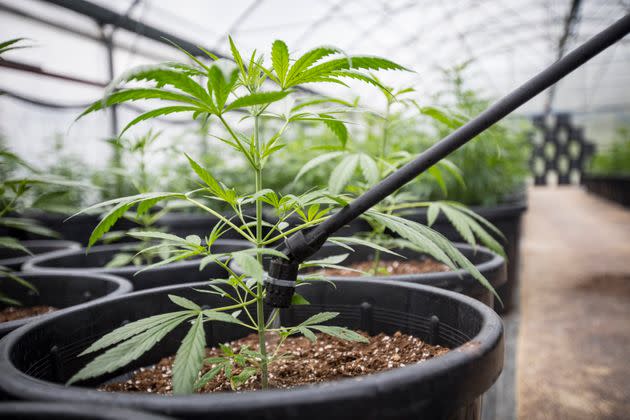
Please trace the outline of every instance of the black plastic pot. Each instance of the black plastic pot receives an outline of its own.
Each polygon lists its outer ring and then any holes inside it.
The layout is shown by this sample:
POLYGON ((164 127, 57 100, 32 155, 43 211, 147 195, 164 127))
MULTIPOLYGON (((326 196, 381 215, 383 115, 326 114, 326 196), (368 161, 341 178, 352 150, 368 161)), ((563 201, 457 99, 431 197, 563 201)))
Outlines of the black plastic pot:
POLYGON ((0 404, 0 418, 7 419, 29 420, 70 419, 105 420, 119 420, 123 419, 144 420, 165 420, 171 418, 160 415, 143 412, 136 410, 118 408, 114 406, 98 406, 93 404, 69 403, 35 402, 6 402, 0 404))
MULTIPOLYGON (((130 282, 122 278, 114 276, 101 274, 79 273, 25 273, 15 273, 36 287, 37 293, 25 287, 10 279, 0 277, 3 293, 17 300, 24 306, 48 305, 60 309, 82 304, 91 301, 99 301, 131 292, 133 288, 130 282)), ((31 317, 7 322, 0 323, 0 337, 4 336, 10 332, 40 317, 31 317)), ((6 306, 0 303, 0 308, 6 306)))
MULTIPOLYGON (((131 281, 135 290, 140 290, 157 287, 207 280, 214 278, 221 278, 226 275, 226 271, 216 263, 208 264, 203 271, 199 271, 199 259, 188 260, 166 265, 138 273, 144 266, 129 266, 108 268, 104 266, 118 253, 125 250, 130 244, 96 246, 90 249, 87 254, 85 249, 54 252, 41 257, 36 257, 27 262, 22 269, 26 271, 103 273, 118 275, 131 281)), ((213 246, 214 252, 218 253, 232 251, 246 248, 250 246, 248 242, 235 240, 218 240, 213 246)))
MULTIPOLYGON (((503 244, 507 258, 507 281, 496 289, 504 304, 503 307, 496 307, 499 312, 509 312, 514 305, 519 278, 521 226, 522 217, 527 208, 526 200, 513 204, 508 204, 491 207, 472 207, 471 209, 495 225, 505 236, 505 241, 499 236, 490 231, 493 236, 503 244)), ((461 236, 441 213, 431 228, 446 236, 450 241, 462 241, 461 236)), ((407 218, 424 224, 428 223, 426 209, 415 210, 401 215, 407 218)))
MULTIPOLYGON (((92 387, 139 367, 154 364, 162 357, 175 353, 186 331, 185 325, 176 330, 130 366, 82 385, 66 387, 64 383, 94 356, 75 357, 97 338, 127 322, 164 312, 179 310, 166 295, 176 294, 210 307, 220 304, 221 297, 194 291, 201 283, 143 291, 105 302, 93 304, 48 317, 14 332, 0 341, 0 390, 13 397, 34 400, 96 403, 120 407, 133 407, 183 418, 258 419, 299 419, 344 418, 377 419, 479 419, 481 395, 491 386, 501 372, 503 361, 503 331, 501 319, 487 306, 466 296, 436 288, 408 283, 376 280, 370 281, 346 279, 336 282, 336 289, 324 281, 300 288, 311 304, 292 307, 281 312, 282 324, 293 325, 320 311, 340 311, 335 324, 366 331, 372 334, 401 332, 413 334, 430 342, 451 347, 452 351, 436 359, 368 376, 285 390, 179 396, 162 396, 146 394, 96 392, 92 387), (50 348, 55 348, 58 357, 51 357, 50 348)), ((249 331, 235 324, 206 323, 206 336, 210 345, 244 337, 249 331)))
MULTIPOLYGON (((459 270, 454 272, 439 272, 385 276, 363 276, 358 274, 352 278, 369 282, 374 280, 393 281, 400 281, 437 287, 466 295, 478 300, 493 308, 495 302, 493 294, 464 270, 459 270)), ((495 290, 506 282, 505 260, 500 256, 483 247, 474 248, 466 244, 455 244, 459 251, 467 257, 488 280, 495 290)), ((334 255, 349 254, 347 258, 339 265, 348 265, 353 263, 373 260, 374 254, 373 249, 363 246, 353 246, 354 252, 335 245, 326 244, 320 251, 309 259, 316 260, 334 255)), ((427 258, 424 254, 406 249, 396 249, 395 251, 409 260, 421 260, 427 258)), ((381 253, 381 260, 406 260, 391 254, 381 253)), ((326 277, 333 281, 350 278, 349 277, 326 277)), ((232 269, 238 273, 243 273, 236 264, 232 264, 232 269)))
POLYGON ((630 175, 599 175, 585 174, 582 179, 582 182, 588 191, 601 197, 610 200, 627 207, 630 207, 630 175))
POLYGON ((75 242, 62 240, 26 240, 21 242, 32 254, 25 254, 24 252, 17 250, 5 248, 0 248, 0 266, 8 267, 12 270, 16 271, 20 270, 23 264, 36 256, 45 254, 61 250, 65 250, 80 249, 80 244, 75 242))

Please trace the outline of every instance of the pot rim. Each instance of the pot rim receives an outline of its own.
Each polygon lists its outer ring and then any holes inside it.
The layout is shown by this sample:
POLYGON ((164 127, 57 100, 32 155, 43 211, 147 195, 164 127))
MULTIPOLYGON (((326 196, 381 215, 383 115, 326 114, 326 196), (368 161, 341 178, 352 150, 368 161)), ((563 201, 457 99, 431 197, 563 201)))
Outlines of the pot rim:
POLYGON ((76 250, 81 248, 81 246, 78 242, 61 239, 38 239, 34 240, 20 240, 20 243, 28 249, 31 248, 43 247, 47 248, 52 247, 61 247, 61 249, 54 250, 32 255, 30 254, 26 254, 22 256, 6 258, 7 259, 0 259, 0 265, 20 265, 33 258, 61 251, 72 250, 76 250))
MULTIPOLYGON (((50 260, 76 255, 81 252, 85 254, 114 251, 130 245, 130 243, 115 244, 101 245, 91 247, 89 251, 85 248, 55 251, 41 256, 35 256, 23 264, 22 270, 26 272, 54 272, 59 273, 64 272, 79 272, 96 273, 123 274, 134 273, 147 267, 146 265, 136 266, 111 267, 109 268, 103 266, 81 267, 50 267, 43 264, 50 260)), ((166 270, 184 267, 199 265, 199 259, 193 259, 180 261, 155 268, 147 271, 160 270, 166 270)), ((237 239, 219 239, 213 244, 226 246, 235 245, 241 245, 246 244, 251 245, 248 241, 237 239)))
MULTIPOLYGON (((11 351, 23 334, 56 321, 59 317, 72 316, 71 312, 94 306, 105 305, 109 302, 88 303, 60 313, 54 313, 44 319, 29 324, 7 335, 0 343, 0 389, 7 390, 10 383, 12 392, 26 398, 42 400, 97 402, 119 406, 141 407, 145 409, 163 412, 175 412, 182 410, 208 414, 242 409, 246 405, 248 410, 268 409, 307 403, 340 402, 350 399, 367 398, 381 394, 394 392, 401 387, 409 386, 422 380, 436 380, 447 375, 454 370, 466 370, 474 363, 492 357, 501 361, 496 363, 490 384, 497 378, 502 368, 503 336, 502 320, 493 310, 484 304, 461 294, 429 286, 393 281, 373 280, 379 284, 389 288, 401 288, 417 292, 441 295, 457 304, 471 306, 478 314, 481 320, 480 331, 466 343, 439 357, 421 363, 364 376, 302 386, 291 389, 273 390, 238 393, 224 393, 163 396, 152 394, 110 393, 73 386, 66 386, 34 378, 22 372, 11 363, 11 351)), ((140 291, 119 297, 115 300, 132 300, 136 297, 148 294, 159 294, 184 288, 202 286, 207 281, 140 291)), ((359 287, 365 282, 355 279, 344 279, 339 281, 359 287)))
MULTIPOLYGON (((371 282, 373 280, 398 281, 403 281, 407 282, 414 281, 421 281, 430 279, 436 281, 445 281, 455 277, 459 283, 467 282, 484 287, 472 277, 465 269, 459 269, 455 271, 437 272, 431 272, 412 274, 402 274, 386 276, 379 275, 375 276, 364 276, 359 275, 353 276, 327 276, 325 277, 334 281, 345 279, 360 279, 365 280, 369 277, 371 282)), ((469 251, 478 254, 484 254, 490 256, 488 260, 478 264, 474 264, 477 269, 481 272, 485 271, 490 272, 501 269, 505 264, 505 258, 480 245, 474 247, 465 243, 452 243, 459 251, 469 251)), ((498 275, 490 279, 493 287, 501 286, 507 282, 507 275, 498 275)), ((239 268, 234 261, 231 261, 230 266, 235 268, 239 268)), ((328 246, 333 247, 338 245, 328 243, 323 246, 328 246)), ((421 252, 413 251, 420 255, 427 255, 421 252)), ((355 245, 358 248, 363 245, 355 245)))
POLYGON ((80 307, 86 304, 102 302, 106 300, 128 294, 133 291, 133 287, 132 283, 125 279, 114 275, 102 273, 57 272, 36 271, 30 272, 19 272, 14 274, 27 280, 36 277, 51 277, 65 279, 69 277, 81 278, 86 281, 101 280, 110 282, 116 284, 117 288, 105 295, 89 301, 57 310, 51 313, 34 316, 1 323, 0 324, 0 338, 4 334, 47 316, 64 312, 68 310, 80 307))

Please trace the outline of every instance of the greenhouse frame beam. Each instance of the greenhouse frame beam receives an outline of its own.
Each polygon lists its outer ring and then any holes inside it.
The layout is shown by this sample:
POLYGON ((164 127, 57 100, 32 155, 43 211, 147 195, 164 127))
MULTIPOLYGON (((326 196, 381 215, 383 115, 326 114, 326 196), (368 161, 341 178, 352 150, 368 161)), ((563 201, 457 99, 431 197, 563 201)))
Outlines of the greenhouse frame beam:
MULTIPOLYGON (((102 44, 102 38, 87 31, 67 26, 57 22, 37 16, 29 12, 4 4, 0 4, 0 10, 5 12, 49 26, 53 28, 97 42, 102 44)), ((134 53, 136 53, 144 57, 160 61, 168 60, 168 58, 145 50, 122 43, 118 42, 113 44, 115 48, 134 53)))
MULTIPOLYGON (((579 20, 579 14, 582 2, 581 0, 572 0, 570 8, 566 18, 562 34, 559 40, 558 45, 557 55, 556 59, 559 60, 564 56, 569 38, 573 33, 578 20, 579 20)), ((545 104, 544 113, 548 114, 552 111, 553 103, 555 98, 556 86, 554 85, 549 88, 547 100, 545 104)))
MULTIPOLYGON (((162 30, 154 26, 146 24, 134 19, 98 5, 86 0, 40 0, 40 1, 61 7, 93 19, 100 25, 111 25, 114 27, 124 29, 128 31, 164 44, 173 47, 173 43, 192 55, 202 57, 208 57, 203 49, 194 43, 168 32, 162 30)), ((211 49, 205 49, 218 57, 233 61, 230 57, 214 51, 211 49)), ((299 87, 297 89, 306 93, 319 95, 319 93, 311 89, 299 87)))
POLYGON ((2 59, 0 62, 0 67, 8 68, 20 71, 27 72, 71 82, 79 83, 102 88, 106 87, 107 83, 72 76, 64 74, 46 71, 40 67, 16 61, 6 59, 2 59))

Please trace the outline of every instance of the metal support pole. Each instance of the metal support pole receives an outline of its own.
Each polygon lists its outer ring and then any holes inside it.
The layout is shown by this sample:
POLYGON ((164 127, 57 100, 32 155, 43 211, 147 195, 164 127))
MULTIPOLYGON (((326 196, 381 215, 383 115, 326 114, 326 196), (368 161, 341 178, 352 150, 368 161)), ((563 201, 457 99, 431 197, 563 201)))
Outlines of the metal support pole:
POLYGON ((457 149, 465 144, 528 101, 545 90, 601 52, 618 41, 630 32, 630 13, 577 48, 495 103, 483 112, 422 153, 412 161, 393 173, 328 219, 305 234, 301 230, 287 238, 279 250, 288 256, 288 260, 277 258, 272 260, 266 281, 267 285, 266 302, 275 307, 289 307, 294 290, 299 263, 314 254, 323 244, 331 234, 355 219, 385 198, 457 149))
MULTIPOLYGON (((115 75, 113 49, 113 30, 108 35, 105 25, 100 25, 101 34, 104 47, 105 45, 107 56, 107 66, 109 83, 113 82, 115 75)), ((113 138, 117 137, 119 132, 118 111, 117 105, 114 105, 109 108, 110 126, 110 136, 113 138)), ((112 166, 115 168, 121 168, 122 158, 121 151, 118 147, 112 146, 112 166)), ((118 172, 115 176, 116 180, 115 185, 117 196, 121 196, 123 192, 123 178, 118 172)))

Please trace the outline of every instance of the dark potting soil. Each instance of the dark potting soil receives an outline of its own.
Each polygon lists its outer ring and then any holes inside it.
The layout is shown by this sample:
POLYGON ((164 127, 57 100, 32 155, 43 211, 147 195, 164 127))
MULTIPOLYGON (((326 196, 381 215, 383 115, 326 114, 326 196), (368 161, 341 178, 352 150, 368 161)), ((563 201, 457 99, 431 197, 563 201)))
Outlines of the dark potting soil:
MULTIPOLYGON (((380 262, 376 275, 398 275, 413 274, 451 271, 448 266, 430 258, 426 258, 421 260, 385 260, 380 262)), ((326 269, 321 272, 328 276, 355 277, 360 274, 355 271, 340 269, 326 269)), ((367 273, 371 273, 373 269, 373 261, 364 261, 355 263, 348 265, 349 268, 367 273)))
MULTIPOLYGON (((319 333, 314 343, 302 336, 290 337, 283 344, 279 352, 288 356, 272 363, 269 367, 269 380, 271 388, 290 388, 296 386, 370 374, 421 362, 441 355, 449 351, 446 347, 430 345, 415 337, 397 332, 392 335, 380 334, 370 337, 361 333, 369 339, 369 343, 344 341, 319 333)), ((128 381, 104 385, 100 390, 111 392, 142 392, 162 394, 169 394, 173 391, 171 381, 174 356, 164 358, 157 364, 148 368, 142 368, 134 372, 128 381)), ((199 391, 205 393, 227 391, 231 391, 230 384, 222 372, 199 391)), ((244 345, 252 349, 258 349, 258 339, 256 333, 227 344, 236 352, 244 345)), ((260 379, 254 375, 236 390, 241 391, 260 389, 260 379)), ((216 347, 205 350, 207 357, 221 356, 220 350, 216 347)), ((215 365, 207 365, 202 368, 203 374, 215 365)), ((233 375, 240 373, 240 368, 234 368, 233 375)))
POLYGON ((11 306, 4 309, 0 311, 0 323, 7 322, 30 317, 46 314, 58 310, 55 308, 50 306, 42 305, 37 306, 27 307, 17 307, 11 306))

